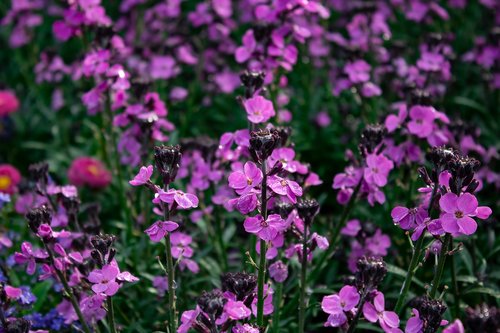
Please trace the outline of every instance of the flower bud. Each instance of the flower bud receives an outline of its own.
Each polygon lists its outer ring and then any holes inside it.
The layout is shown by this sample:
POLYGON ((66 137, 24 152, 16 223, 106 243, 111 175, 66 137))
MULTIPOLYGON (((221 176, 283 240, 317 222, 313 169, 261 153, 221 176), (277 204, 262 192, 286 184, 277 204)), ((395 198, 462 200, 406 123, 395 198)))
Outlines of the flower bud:
POLYGON ((387 130, 384 125, 376 124, 371 124, 366 126, 362 133, 360 143, 360 147, 362 151, 366 150, 368 153, 372 153, 377 146, 381 143, 387 134, 387 130))
POLYGON ((40 225, 45 224, 50 225, 51 221, 51 214, 48 208, 45 205, 31 210, 25 216, 28 222, 28 224, 33 233, 38 233, 38 229, 40 225))
POLYGON ((358 290, 363 290, 366 292, 370 292, 376 289, 385 277, 387 270, 385 262, 380 258, 371 257, 367 257, 363 256, 358 260, 357 264, 356 279, 356 283, 358 290))
POLYGON ((29 333, 31 325, 30 321, 27 320, 23 318, 9 318, 5 321, 4 326, 4 332, 7 333, 29 333))
POLYGON ((225 273, 221 278, 222 291, 228 291, 236 295, 237 300, 240 301, 244 300, 245 298, 253 292, 257 284, 257 277, 253 274, 237 272, 238 273, 225 273))
POLYGON ((471 308, 467 308, 465 312, 466 312, 465 324, 470 332, 498 333, 500 326, 500 312, 496 307, 492 306, 491 307, 486 304, 483 304, 476 307, 475 309, 471 308))
POLYGON ((445 312, 447 308, 441 300, 434 299, 424 296, 414 300, 415 307, 419 312, 420 319, 423 321, 422 333, 433 333, 437 332, 441 324, 442 319, 445 312))
POLYGON ((197 303, 204 312, 213 318, 218 318, 222 314, 224 306, 227 301, 220 290, 214 290, 210 292, 203 292, 201 296, 198 298, 197 303))
POLYGON ((273 151, 278 145, 280 141, 280 136, 278 131, 274 129, 268 130, 264 130, 254 131, 250 133, 250 153, 255 162, 262 164, 272 153, 273 151))
POLYGON ((155 153, 154 154, 155 164, 163 179, 164 184, 168 185, 175 180, 180 164, 181 157, 180 146, 176 145, 177 146, 156 146, 154 149, 155 153))
POLYGON ((315 217, 319 211, 319 204, 316 200, 312 199, 313 200, 300 200, 296 205, 299 216, 304 222, 306 225, 310 225, 315 217))

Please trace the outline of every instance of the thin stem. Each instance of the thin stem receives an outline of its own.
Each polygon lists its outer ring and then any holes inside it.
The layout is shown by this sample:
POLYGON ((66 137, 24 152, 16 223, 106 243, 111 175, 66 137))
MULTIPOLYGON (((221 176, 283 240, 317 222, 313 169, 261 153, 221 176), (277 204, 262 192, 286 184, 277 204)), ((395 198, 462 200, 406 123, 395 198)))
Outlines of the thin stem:
POLYGON ((460 307, 460 298, 457 281, 456 276, 456 272, 454 256, 453 255, 450 257, 451 263, 452 284, 452 285, 454 300, 454 312, 453 316, 454 318, 458 318, 459 317, 460 307))
MULTIPOLYGON (((264 307, 264 285, 266 269, 266 242, 261 239, 260 242, 260 257, 258 273, 258 279, 257 302, 257 325, 261 327, 264 326, 264 315, 263 311, 264 307)), ((267 162, 265 159, 262 163, 261 168, 263 175, 261 194, 261 213, 264 220, 267 220, 267 162)))
POLYGON ((300 295, 299 322, 299 333, 303 333, 304 331, 306 310, 306 284, 307 262, 307 225, 308 224, 304 223, 304 229, 302 245, 301 271, 301 277, 300 281, 301 285, 300 291, 300 295))
POLYGON ((44 246, 48 254, 50 262, 52 266, 63 286, 63 288, 70 300, 70 301, 81 324, 82 328, 85 333, 91 333, 90 329, 84 318, 80 308, 77 300, 64 275, 61 271, 56 268, 53 254, 51 250, 44 241, 44 246))
POLYGON ((348 328, 347 333, 351 333, 354 332, 358 322, 361 315, 363 306, 366 300, 367 293, 368 292, 364 291, 361 296, 358 308, 358 310, 356 313, 356 314, 348 328))
MULTIPOLYGON (((425 235, 425 230, 418 240, 415 246, 407 273, 400 292, 395 308, 395 312, 399 314, 402 309, 403 305, 405 301, 411 285, 417 266, 419 262, 423 247, 425 235)), ((431 217, 432 209, 437 190, 437 186, 434 186, 429 203, 428 210, 428 216, 431 217)))
POLYGON ((445 264, 449 245, 452 241, 451 235, 447 233, 444 238, 441 249, 438 261, 437 267, 432 284, 432 287, 429 295, 431 298, 435 298, 437 290, 438 290, 444 269, 445 264))
POLYGON ((115 323, 114 310, 112 297, 108 297, 107 299, 108 311, 107 313, 108 321, 110 327, 110 331, 111 333, 115 333, 117 332, 115 323))
MULTIPOLYGON (((168 288, 168 295, 169 329, 170 333, 175 333, 177 330, 176 298, 175 295, 175 273, 173 264, 173 260, 171 248, 171 240, 170 233, 166 233, 166 249, 165 247, 166 254, 167 267, 166 268, 167 272, 168 288)), ((163 203, 163 210, 164 220, 167 221, 170 219, 170 213, 169 208, 167 204, 163 203)), ((169 187, 165 186, 164 190, 167 191, 169 187)))

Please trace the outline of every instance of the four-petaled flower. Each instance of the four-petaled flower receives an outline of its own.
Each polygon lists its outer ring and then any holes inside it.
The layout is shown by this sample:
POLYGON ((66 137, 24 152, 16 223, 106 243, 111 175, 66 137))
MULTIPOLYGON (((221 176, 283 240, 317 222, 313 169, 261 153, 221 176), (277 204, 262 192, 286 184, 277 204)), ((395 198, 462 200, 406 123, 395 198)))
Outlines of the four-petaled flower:
POLYGON ((92 284, 92 290, 97 294, 104 294, 108 296, 113 296, 119 290, 120 286, 116 279, 119 273, 118 267, 111 265, 106 265, 101 269, 97 269, 93 271, 89 274, 88 279, 92 284))
POLYGON ((398 316, 395 312, 391 311, 385 311, 385 302, 384 295, 378 291, 372 303, 366 303, 363 307, 363 314, 366 319, 371 322, 374 323, 378 321, 382 329, 387 332, 398 328, 400 320, 398 316))
POLYGON ((157 221, 144 231, 150 238, 152 242, 160 242, 165 236, 168 232, 171 232, 177 229, 179 225, 176 223, 172 221, 157 221))
POLYGON ((471 235, 477 230, 477 223, 472 217, 478 216, 476 217, 483 219, 487 218, 491 213, 491 209, 488 207, 478 207, 478 202, 475 196, 469 193, 465 193, 458 196, 453 193, 447 193, 440 198, 439 205, 443 212, 440 218, 441 219, 443 230, 454 235, 462 235, 460 234, 471 235))
POLYGON ((279 214, 272 214, 268 216, 266 221, 260 214, 253 217, 249 217, 245 219, 244 223, 244 227, 247 232, 255 234, 259 236, 262 240, 269 241, 275 239, 278 234, 286 229, 287 225, 285 220, 283 220, 279 214))
POLYGON ((247 118, 250 122, 255 124, 260 123, 267 122, 271 117, 275 116, 275 111, 272 102, 268 100, 261 96, 256 96, 249 99, 244 102, 244 106, 247 113, 247 118))
POLYGON ((141 167, 139 173, 128 183, 133 186, 138 186, 146 184, 150 179, 153 173, 153 167, 154 166, 150 165, 149 166, 145 166, 141 167))
POLYGON ((322 310, 329 315, 328 319, 324 326, 339 327, 343 325, 347 321, 347 317, 345 312, 349 312, 354 309, 360 300, 360 296, 356 288, 350 285, 346 285, 340 290, 338 294, 331 295, 323 297, 322 304, 321 302, 322 310))
POLYGON ((366 161, 367 166, 364 170, 364 179, 370 184, 374 184, 380 187, 387 185, 387 178, 390 171, 394 166, 393 162, 383 155, 371 154, 367 156, 366 161))
POLYGON ((261 183, 263 176, 262 172, 255 163, 250 161, 245 163, 242 171, 236 171, 230 174, 228 179, 230 187, 234 189, 240 195, 246 194, 261 183))
POLYGON ((21 264, 28 263, 26 271, 29 275, 33 275, 35 271, 36 267, 36 259, 44 259, 48 258, 48 254, 45 251, 38 249, 33 250, 31 243, 27 242, 23 242, 21 246, 21 253, 17 252, 14 255, 14 259, 16 263, 21 264))
POLYGON ((296 198, 302 196, 303 192, 302 189, 298 183, 294 181, 285 179, 278 176, 271 176, 268 180, 268 184, 272 191, 279 195, 286 196, 292 203, 296 203, 296 198))
POLYGON ((183 209, 196 208, 199 202, 198 198, 193 194, 188 193, 184 193, 183 191, 172 189, 166 191, 160 190, 155 196, 153 203, 159 203, 160 200, 166 203, 171 204, 175 201, 180 208, 183 209))

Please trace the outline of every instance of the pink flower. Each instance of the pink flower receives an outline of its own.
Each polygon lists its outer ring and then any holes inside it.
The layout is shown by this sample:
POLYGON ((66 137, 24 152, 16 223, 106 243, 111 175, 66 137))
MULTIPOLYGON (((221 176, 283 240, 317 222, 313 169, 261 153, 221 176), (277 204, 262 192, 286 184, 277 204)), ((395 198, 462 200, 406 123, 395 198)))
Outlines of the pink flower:
POLYGON ((393 162, 383 155, 371 154, 367 156, 366 161, 367 166, 364 170, 364 177, 366 181, 370 184, 374 184, 380 187, 387 185, 387 178, 390 171, 394 166, 393 162))
POLYGON ((246 194, 261 183, 263 176, 262 171, 257 167, 255 163, 250 161, 246 162, 242 171, 236 171, 230 174, 228 179, 230 187, 234 189, 240 195, 246 194))
POLYGON ((436 113, 435 109, 431 106, 427 106, 415 105, 410 109, 409 114, 411 119, 408 124, 408 129, 410 133, 415 135, 420 138, 427 138, 433 132, 434 126, 434 121, 436 117, 436 113))
POLYGON ((385 311, 385 301, 384 296, 381 292, 377 292, 377 294, 374 299, 373 303, 366 303, 363 307, 363 314, 366 319, 371 322, 374 323, 378 321, 381 327, 385 331, 390 331, 399 327, 399 323, 400 321, 398 316, 395 312, 391 311, 385 311))
POLYGON ((184 311, 181 316, 181 324, 178 328, 177 333, 187 333, 195 322, 200 312, 199 308, 197 306, 196 310, 194 310, 184 311))
POLYGON ((247 318, 251 315, 251 310, 241 301, 228 300, 224 307, 224 311, 229 317, 230 318, 234 320, 239 320, 247 318))
POLYGON ((171 189, 167 192, 160 190, 153 201, 155 203, 159 203, 159 199, 160 200, 171 205, 174 201, 182 209, 196 208, 199 202, 198 198, 194 195, 189 193, 185 193, 179 190, 171 189))
POLYGON ((248 30, 244 35, 242 40, 243 44, 243 45, 237 48, 235 54, 236 61, 239 63, 242 63, 248 60, 252 55, 255 49, 256 49, 257 43, 255 39, 253 30, 248 30))
POLYGON ((19 101, 16 96, 12 92, 5 90, 0 90, 0 117, 3 117, 9 114, 17 111, 19 107, 19 101))
POLYGON ((344 68, 344 72, 348 75, 349 79, 352 83, 360 83, 367 82, 370 78, 370 73, 371 67, 366 61, 362 60, 358 60, 348 63, 344 68))
POLYGON ((280 260, 279 260, 269 266, 269 274, 272 279, 279 283, 283 282, 287 279, 288 275, 288 269, 286 265, 280 260))
POLYGON ((272 102, 268 100, 261 96, 257 96, 244 101, 244 106, 247 113, 247 119, 251 122, 255 124, 267 122, 271 117, 275 116, 275 111, 272 102))
POLYGON ((444 213, 440 217, 442 224, 442 226, 445 231, 454 235, 458 235, 462 234, 469 235, 473 234, 477 228, 477 224, 472 217, 476 216, 482 219, 487 218, 491 213, 491 209, 488 207, 478 207, 478 202, 475 196, 469 193, 465 193, 459 196, 453 193, 448 193, 440 198, 439 204, 444 213))
POLYGON ((292 203, 296 203, 296 197, 300 197, 303 193, 302 189, 298 183, 294 181, 284 179, 278 176, 272 176, 268 178, 268 184, 272 191, 279 195, 286 196, 292 203))
POLYGON ((267 220, 264 221, 264 219, 260 214, 253 217, 249 217, 245 219, 244 223, 244 227, 247 232, 252 233, 258 235, 260 239, 267 241, 272 241, 278 234, 286 229, 287 225, 285 221, 281 217, 279 214, 272 214, 268 216, 267 220))
POLYGON ((347 317, 345 313, 350 311, 354 309, 360 300, 360 296, 356 288, 350 285, 346 285, 340 290, 339 294, 336 294, 323 297, 321 305, 323 311, 330 315, 329 316, 328 319, 324 326, 338 327, 343 325, 347 321, 347 317))
POLYGON ((168 232, 172 232, 178 228, 178 224, 172 221, 157 221, 147 229, 145 231, 146 234, 150 237, 151 241, 156 242, 160 242, 165 236, 168 232))
POLYGON ((109 296, 113 296, 117 292, 120 286, 116 280, 120 272, 117 266, 111 265, 106 265, 101 269, 96 269, 89 274, 88 279, 92 284, 92 290, 97 294, 103 294, 109 296))
POLYGON ((16 168, 11 165, 7 164, 0 164, 0 192, 2 193, 13 194, 17 186, 21 180, 21 176, 19 172, 16 168))
POLYGON ((12 299, 16 299, 20 298, 22 294, 22 290, 19 288, 17 288, 7 285, 3 288, 8 298, 12 299))
POLYGON ((391 212, 391 216, 395 224, 397 224, 404 230, 410 230, 415 228, 416 226, 421 224, 427 217, 427 212, 422 207, 408 209, 408 208, 400 206, 396 206, 398 207, 393 208, 391 212))
POLYGON ((463 333, 465 332, 464 327, 462 323, 459 319, 456 319, 453 323, 444 329, 442 333, 463 333))
POLYGON ((80 306, 83 316, 84 314, 85 319, 92 322, 96 322, 103 319, 106 315, 106 310, 102 307, 105 297, 101 295, 95 295, 89 296, 83 298, 80 302, 80 306))
POLYGON ((33 250, 32 245, 28 242, 23 242, 21 246, 21 253, 17 252, 14 255, 14 259, 17 264, 21 264, 28 263, 26 271, 29 275, 33 275, 35 271, 36 267, 36 259, 44 259, 48 258, 48 254, 44 251, 37 249, 33 250))
POLYGON ((68 171, 68 177, 71 184, 78 186, 82 186, 86 185, 90 187, 98 189, 103 188, 107 186, 111 183, 111 174, 100 161, 90 157, 81 157, 74 159, 68 171))
POLYGON ((133 186, 138 186, 146 184, 150 179, 153 173, 153 167, 154 166, 150 165, 146 167, 145 166, 141 167, 139 173, 135 176, 133 180, 129 181, 129 184, 133 186))

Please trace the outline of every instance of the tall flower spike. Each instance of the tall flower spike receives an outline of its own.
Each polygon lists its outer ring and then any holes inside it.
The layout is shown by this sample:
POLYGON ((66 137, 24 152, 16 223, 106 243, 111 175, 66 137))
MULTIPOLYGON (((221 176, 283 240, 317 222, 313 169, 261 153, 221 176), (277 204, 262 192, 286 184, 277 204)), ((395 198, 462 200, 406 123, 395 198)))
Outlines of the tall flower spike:
POLYGON ((274 129, 269 130, 265 130, 253 131, 250 134, 250 153, 255 162, 260 164, 270 156, 274 150, 278 145, 280 141, 280 135, 278 131, 274 129))
POLYGON ((164 184, 168 185, 175 180, 177 173, 179 169, 182 155, 180 151, 180 146, 176 145, 177 146, 156 146, 154 149, 155 153, 154 154, 155 164, 163 179, 164 184))

